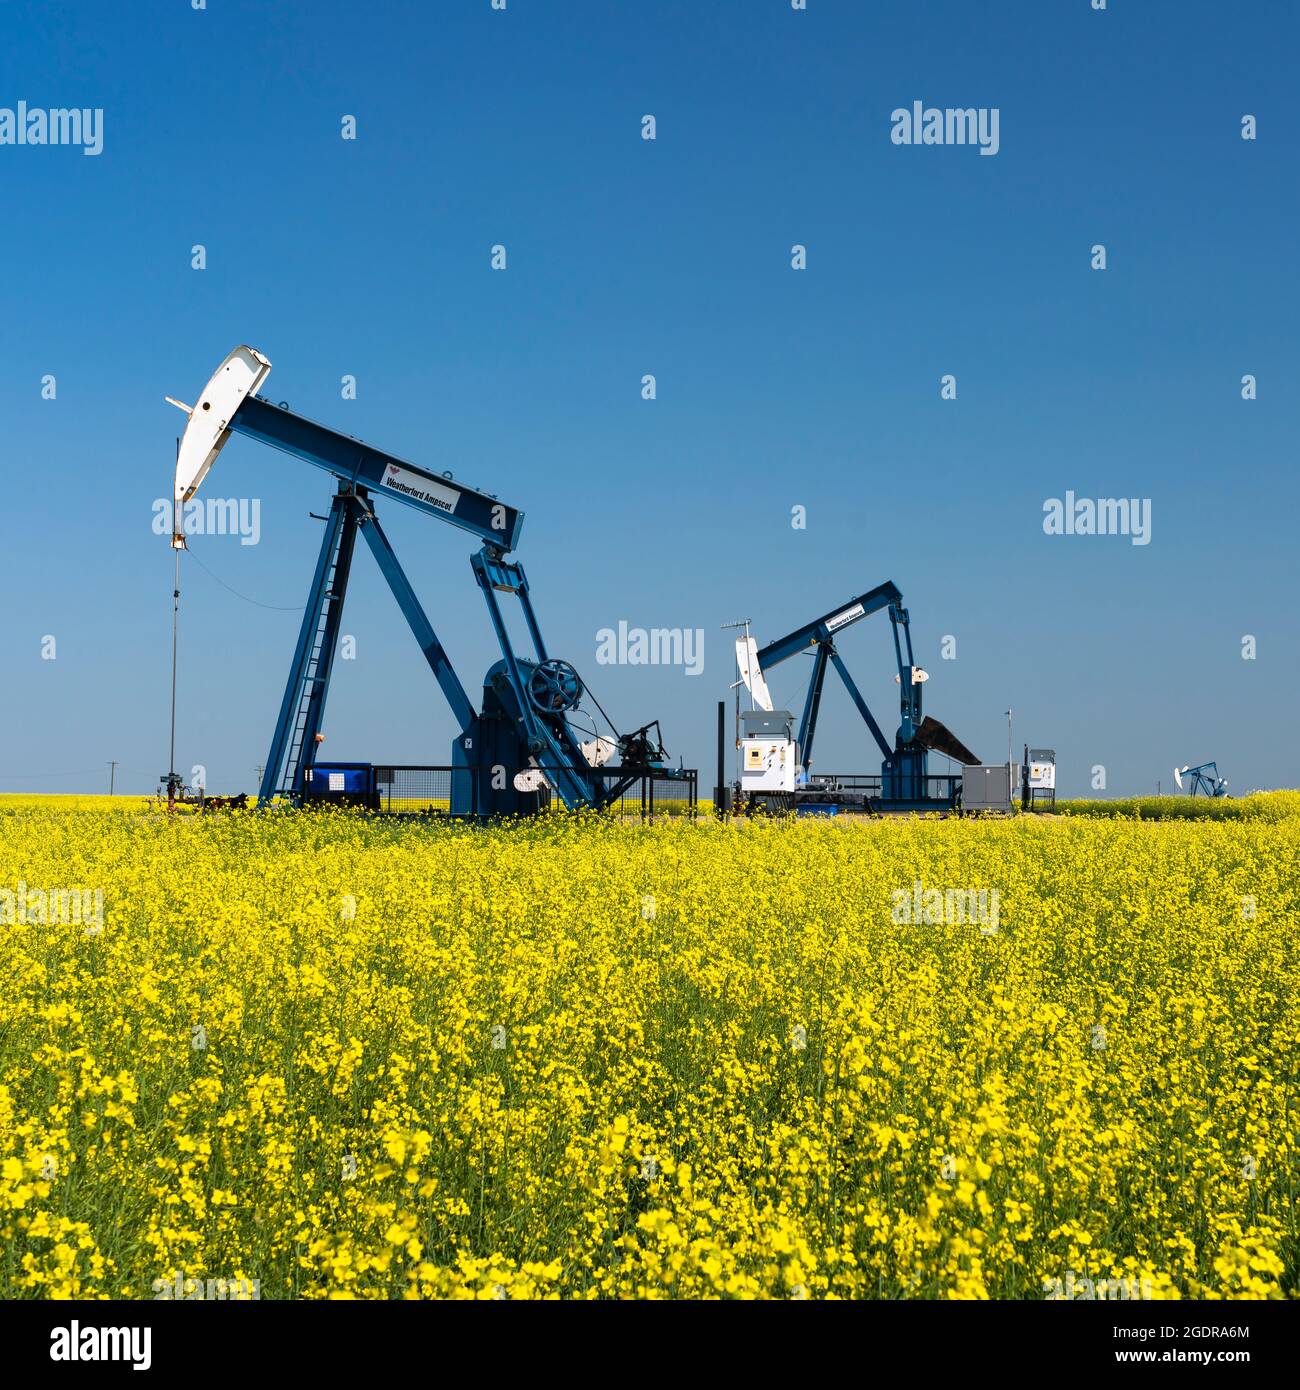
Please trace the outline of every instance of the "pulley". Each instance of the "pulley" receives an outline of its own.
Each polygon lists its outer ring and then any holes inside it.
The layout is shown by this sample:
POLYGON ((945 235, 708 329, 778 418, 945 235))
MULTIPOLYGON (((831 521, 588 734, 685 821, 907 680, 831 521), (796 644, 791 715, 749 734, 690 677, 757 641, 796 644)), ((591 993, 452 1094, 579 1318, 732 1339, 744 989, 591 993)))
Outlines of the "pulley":
POLYGON ((533 668, 527 682, 528 699, 536 711, 545 715, 561 715, 576 708, 583 694, 583 684, 574 667, 566 661, 559 659, 548 659, 533 668))

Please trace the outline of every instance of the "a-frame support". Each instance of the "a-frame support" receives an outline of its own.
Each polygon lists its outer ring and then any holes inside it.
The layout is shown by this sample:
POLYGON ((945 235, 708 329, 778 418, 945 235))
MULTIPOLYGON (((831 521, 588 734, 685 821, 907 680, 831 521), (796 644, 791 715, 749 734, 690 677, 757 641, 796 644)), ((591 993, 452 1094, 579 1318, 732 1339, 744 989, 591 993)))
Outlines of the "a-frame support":
MULTIPOLYGON (((488 805, 492 794, 481 782, 488 765, 481 735, 487 731, 487 720, 476 712, 375 515, 367 488, 343 482, 332 502, 259 795, 259 804, 267 804, 276 796, 298 800, 314 763, 341 626, 344 599, 358 532, 364 538, 419 645, 460 729, 455 752, 456 764, 469 770, 470 780, 454 784, 473 807, 488 805)), ((566 719, 543 719, 529 702, 529 678, 548 658, 522 566, 506 561, 498 548, 486 545, 470 559, 503 654, 504 673, 492 678, 502 682, 498 699, 510 691, 513 711, 509 717, 522 731, 526 756, 543 772, 567 808, 600 807, 615 798, 637 778, 634 772, 610 787, 603 778, 583 774, 588 761, 566 719), (501 592, 517 595, 536 657, 527 662, 516 655, 497 596, 501 592)), ((497 756, 508 773, 518 772, 517 754, 502 754, 498 744, 497 756)))
POLYGON ((361 531, 464 734, 469 736, 477 721, 474 710, 371 507, 367 489, 341 484, 331 506, 259 794, 259 804, 268 804, 274 796, 300 797, 308 770, 313 766, 341 625, 343 607, 357 532, 361 531))
POLYGON ((894 755, 894 751, 886 740, 884 735, 838 653, 832 648, 830 654, 830 658, 864 722, 866 723, 884 757, 888 762, 894 755))
POLYGON ((818 642, 815 648, 813 670, 809 684, 799 728, 797 745, 800 751, 800 757, 805 770, 811 766, 813 740, 815 733, 825 673, 831 646, 818 642))
POLYGON ((259 793, 258 804, 268 804, 276 794, 298 796, 302 791, 304 772, 313 764, 342 617, 343 604, 356 536, 355 494, 342 485, 332 502, 278 718, 259 793))

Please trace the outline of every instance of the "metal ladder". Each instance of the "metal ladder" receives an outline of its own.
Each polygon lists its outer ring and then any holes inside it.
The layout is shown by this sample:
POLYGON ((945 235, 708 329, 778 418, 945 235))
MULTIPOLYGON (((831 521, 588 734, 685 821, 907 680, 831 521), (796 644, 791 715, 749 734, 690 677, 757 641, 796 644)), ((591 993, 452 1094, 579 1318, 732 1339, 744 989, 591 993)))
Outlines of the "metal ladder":
POLYGON ((319 731, 340 624, 357 527, 356 498, 342 489, 333 503, 299 637, 260 797, 262 803, 274 796, 297 797, 302 791, 301 776, 313 761, 315 737, 319 731))
POLYGON ((337 596, 334 587, 342 535, 341 529, 338 540, 333 547, 324 596, 318 615, 312 644, 299 680, 298 702, 285 764, 283 783, 277 790, 279 795, 287 795, 298 791, 298 777, 302 760, 303 743, 313 704, 322 679, 319 673, 321 655, 329 627, 330 608, 337 596))

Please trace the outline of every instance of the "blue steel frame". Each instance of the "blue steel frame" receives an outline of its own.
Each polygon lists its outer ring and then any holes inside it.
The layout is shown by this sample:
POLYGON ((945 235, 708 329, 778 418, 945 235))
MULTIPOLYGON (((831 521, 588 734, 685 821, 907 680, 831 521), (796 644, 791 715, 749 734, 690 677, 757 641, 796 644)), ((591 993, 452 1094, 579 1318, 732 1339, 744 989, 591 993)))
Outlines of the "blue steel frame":
POLYGON ((523 568, 484 548, 470 557, 477 583, 483 593, 504 660, 511 688, 514 692, 529 752, 552 782, 567 807, 594 806, 602 803, 595 779, 581 773, 587 761, 566 721, 560 718, 553 727, 539 717, 527 694, 527 680, 522 672, 496 596, 499 592, 513 593, 520 601, 538 664, 548 660, 546 647, 536 618, 523 568))
POLYGON ((1182 775, 1190 780, 1188 794, 1194 796, 1199 793, 1209 797, 1226 797, 1226 782, 1218 776, 1216 762, 1211 762, 1184 769, 1182 775))
MULTIPOLYGON (((278 794, 301 797, 306 773, 313 764, 331 678, 356 535, 362 534, 418 643, 461 731, 456 742, 469 761, 481 722, 375 514, 372 499, 380 493, 469 532, 485 542, 470 562, 486 601, 528 751, 569 809, 602 806, 619 798, 640 772, 610 787, 603 776, 592 776, 578 740, 564 718, 542 719, 527 695, 527 673, 548 657, 522 566, 503 557, 517 542, 524 514, 490 495, 430 472, 256 397, 248 397, 233 417, 228 428, 322 468, 340 481, 329 514, 258 798, 264 806, 278 794), (536 658, 531 664, 516 655, 497 598, 499 592, 514 593, 519 598, 536 658)), ((672 779, 675 770, 663 768, 656 775, 672 779)))
POLYGON ((813 646, 814 662, 798 731, 798 745, 805 770, 811 768, 813 747, 827 663, 832 664, 882 753, 887 769, 893 766, 900 752, 921 760, 918 775, 925 776, 925 752, 908 749, 922 721, 921 685, 912 683, 913 652, 908 611, 902 605, 902 592, 889 581, 843 604, 757 651, 757 667, 763 672, 813 646), (900 688, 901 717, 895 745, 891 747, 835 647, 834 635, 886 607, 890 615, 900 688), (862 612, 843 617, 859 606, 862 612))
POLYGON ((357 531, 364 537, 464 735, 472 730, 478 717, 370 505, 367 490, 340 483, 329 514, 259 794, 259 804, 267 804, 277 792, 295 797, 301 795, 305 774, 315 761, 316 737, 322 725, 357 531))
POLYGON ((333 628, 336 639, 355 534, 355 517, 350 508, 350 494, 341 488, 332 502, 272 742, 258 796, 259 805, 269 802, 280 783, 281 768, 289 759, 288 780, 294 791, 301 792, 304 749, 314 748, 323 715, 327 684, 316 670, 321 651, 325 650, 327 667, 332 667, 335 641, 323 648, 322 619, 333 628), (345 559, 342 589, 336 591, 337 561, 345 559))
POLYGON ((375 496, 390 496, 424 513, 464 529, 504 553, 517 548, 524 513, 501 502, 495 496, 464 485, 447 474, 436 474, 388 453, 254 396, 245 399, 230 422, 229 431, 250 437, 329 472, 344 483, 373 489, 375 496))

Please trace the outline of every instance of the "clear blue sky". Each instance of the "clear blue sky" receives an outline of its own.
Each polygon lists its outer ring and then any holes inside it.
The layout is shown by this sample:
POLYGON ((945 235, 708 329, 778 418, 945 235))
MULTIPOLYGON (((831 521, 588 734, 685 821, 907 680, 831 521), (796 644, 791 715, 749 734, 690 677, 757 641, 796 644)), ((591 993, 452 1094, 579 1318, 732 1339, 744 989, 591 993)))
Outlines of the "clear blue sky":
MULTIPOLYGON (((750 617, 765 640, 888 578, 905 592, 932 711, 988 761, 1005 755, 1008 704, 1017 740, 1057 747, 1064 792, 1084 793, 1097 763, 1115 794, 1153 790, 1174 764, 1215 758, 1235 789, 1300 783, 1297 743, 1297 199, 1300 21, 1291 2, 1025 0, 867 5, 857 0, 688 0, 380 3, 155 0, 132 6, 84 1, 7 10, 0 53, 0 105, 103 107, 104 152, 0 145, 0 412, 5 494, 0 790, 101 790, 114 757, 121 787, 148 791, 166 765, 172 559, 150 507, 169 492, 179 415, 161 397, 192 400, 230 347, 248 341, 275 364, 265 394, 375 444, 493 491, 527 513, 520 550, 552 651, 573 661, 620 725, 661 718, 669 748, 712 777, 715 707, 733 677, 727 619, 750 617), (889 113, 913 103, 999 108, 1001 151, 893 145, 889 113), (705 630, 705 672, 596 665, 596 631, 618 624, 705 630), (1151 498, 1152 541, 1043 535, 1042 505, 1065 494, 1151 498), (490 270, 492 244, 507 246, 509 270, 490 270), (808 270, 790 269, 792 244, 808 246, 808 270), (957 376, 957 401, 939 399, 943 374, 957 376), (1258 117, 1258 140, 1239 138, 1244 113, 1258 117), (656 374, 658 400, 641 400, 642 374, 656 374), (1093 244, 1105 243, 1109 269, 1090 269, 1093 244), (1258 401, 1240 399, 1245 373, 1258 377, 1258 401)), ((235 439, 204 485, 210 495, 261 499, 261 543, 198 536, 184 561, 178 767, 206 764, 212 790, 248 790, 266 753, 298 625, 283 608, 303 603, 331 485, 318 471, 235 439)), ((344 626, 358 644, 333 685, 325 753, 377 761, 446 761, 452 721, 368 554, 359 553, 344 626)), ((383 519, 468 690, 497 655, 469 565, 470 537, 390 503, 383 519)), ((897 721, 887 620, 881 617, 846 634, 841 648, 887 730, 897 721)), ((841 691, 829 682, 817 764, 872 771, 879 759, 841 691)), ((772 685, 795 702, 807 668, 790 663, 772 685)))

